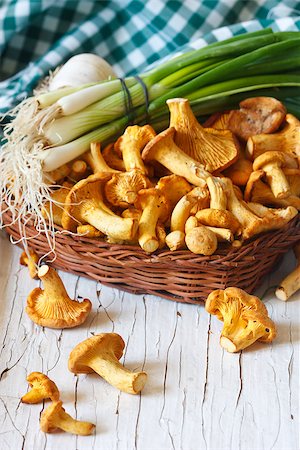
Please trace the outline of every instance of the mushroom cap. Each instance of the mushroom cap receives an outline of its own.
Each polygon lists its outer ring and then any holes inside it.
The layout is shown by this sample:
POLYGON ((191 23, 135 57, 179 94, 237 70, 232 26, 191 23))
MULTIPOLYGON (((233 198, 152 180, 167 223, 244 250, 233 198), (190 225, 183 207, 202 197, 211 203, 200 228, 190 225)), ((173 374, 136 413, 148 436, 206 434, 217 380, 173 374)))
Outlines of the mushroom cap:
POLYGON ((22 395, 21 402, 26 403, 32 404, 40 402, 45 399, 49 398, 53 401, 59 400, 59 391, 55 383, 51 380, 47 376, 40 372, 31 372, 27 377, 27 382, 31 385, 33 389, 23 396, 22 395))
POLYGON ((188 155, 203 165, 206 170, 212 173, 222 170, 234 163, 238 159, 239 153, 239 142, 232 132, 227 129, 205 128, 198 122, 192 110, 188 99, 184 98, 173 98, 166 101, 170 110, 170 127, 174 127, 176 131, 175 133, 174 140, 177 146, 188 155))
POLYGON ((213 128, 221 130, 228 130, 228 119, 230 115, 231 111, 229 109, 228 111, 218 112, 217 112, 213 114, 203 123, 203 127, 213 128))
POLYGON ((240 309, 244 308, 247 310, 259 311, 266 316, 268 313, 266 308, 263 302, 257 297, 249 294, 245 291, 239 288, 235 287, 229 287, 224 290, 215 290, 210 293, 207 298, 205 303, 205 307, 206 311, 212 314, 217 316, 219 320, 224 320, 223 314, 221 310, 220 311, 220 306, 229 302, 233 302, 237 303, 240 309))
POLYGON ((96 206, 98 202, 102 202, 102 189, 105 183, 110 180, 113 174, 102 172, 91 175, 87 178, 80 181, 74 185, 66 197, 65 201, 65 205, 61 220, 63 228, 75 232, 77 228, 77 226, 82 224, 81 222, 82 210, 86 209, 87 202, 92 201, 96 206))
POLYGON ((160 222, 164 223, 168 219, 170 211, 170 206, 168 201, 164 194, 157 188, 149 188, 147 189, 143 189, 139 191, 135 204, 135 208, 143 210, 151 204, 155 204, 159 208, 160 212, 159 216, 160 222))
POLYGON ((26 312, 32 321, 41 326, 52 328, 69 328, 77 326, 83 323, 86 319, 92 307, 90 300, 84 299, 81 303, 75 300, 71 300, 66 291, 61 279, 54 269, 46 265, 39 267, 38 275, 45 285, 45 289, 37 288, 33 289, 27 298, 26 312))
POLYGON ((256 97, 243 100, 240 104, 240 110, 232 110, 228 118, 227 127, 239 137, 245 140, 254 135, 265 133, 273 133, 278 129, 284 120, 286 115, 286 109, 282 103, 276 99, 271 97, 256 97))
POLYGON ((234 233, 238 232, 241 228, 241 224, 231 212, 227 210, 221 210, 215 209, 208 208, 200 210, 196 214, 196 218, 201 224, 210 226, 230 229, 234 233))
POLYGON ((106 198, 111 204, 115 206, 119 206, 123 208, 127 208, 129 204, 134 204, 137 197, 138 192, 142 189, 144 189, 150 186, 150 180, 142 173, 138 170, 132 170, 128 172, 123 172, 113 175, 111 179, 105 184, 105 194, 106 198))
POLYGON ((223 172, 222 173, 222 174, 231 179, 234 185, 240 186, 244 186, 246 185, 251 174, 253 170, 253 166, 252 162, 246 159, 242 158, 241 158, 236 161, 236 162, 223 172))
POLYGON ((294 168, 298 168, 298 164, 294 157, 291 156, 283 152, 277 151, 269 151, 260 155, 254 160, 253 165, 253 170, 256 171, 263 168, 266 165, 272 163, 276 164, 282 167, 294 168))
POLYGON ((95 335, 81 342, 74 348, 70 354, 68 364, 69 370, 74 373, 93 373, 94 371, 88 364, 93 358, 100 357, 106 354, 112 355, 119 360, 122 357, 125 344, 121 336, 115 333, 104 333, 97 335, 95 335))
POLYGON ((184 177, 174 174, 166 176, 159 179, 158 183, 155 187, 161 190, 168 200, 170 205, 170 209, 173 210, 175 206, 182 197, 192 190, 192 186, 184 177))
POLYGON ((132 126, 128 126, 122 136, 120 136, 114 145, 114 149, 122 153, 124 148, 129 145, 131 146, 138 147, 140 152, 150 140, 156 136, 155 130, 149 125, 140 126, 136 125, 132 126))
POLYGON ((125 171, 125 166, 123 161, 121 152, 117 151, 114 147, 114 143, 110 143, 103 149, 102 154, 103 158, 108 166, 118 171, 125 171))
POLYGON ((199 226, 194 228, 187 233, 185 237, 185 241, 187 246, 190 251, 196 254, 200 254, 209 256, 213 254, 216 250, 218 245, 216 234, 211 231, 204 226, 199 226))

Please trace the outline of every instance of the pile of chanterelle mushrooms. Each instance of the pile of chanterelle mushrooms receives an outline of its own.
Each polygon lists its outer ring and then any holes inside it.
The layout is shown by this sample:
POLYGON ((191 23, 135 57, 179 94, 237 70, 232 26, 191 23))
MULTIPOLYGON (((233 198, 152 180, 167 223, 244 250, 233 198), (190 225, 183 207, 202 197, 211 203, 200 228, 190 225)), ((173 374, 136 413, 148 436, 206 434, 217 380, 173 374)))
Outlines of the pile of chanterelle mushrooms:
POLYGON ((296 117, 288 113, 280 101, 269 97, 257 97, 241 101, 240 109, 212 115, 203 126, 196 119, 187 99, 175 98, 167 101, 170 112, 170 127, 157 135, 150 125, 140 126, 129 126, 118 140, 101 150, 99 143, 91 143, 91 150, 75 161, 47 175, 49 179, 61 186, 53 192, 52 201, 45 204, 43 213, 46 219, 51 213, 55 223, 67 230, 91 237, 106 239, 110 243, 138 244, 145 252, 150 253, 166 246, 171 250, 188 248, 194 254, 211 255, 216 251, 219 242, 227 242, 239 247, 243 241, 263 232, 280 228, 295 216, 300 208, 300 143, 300 123, 296 117))

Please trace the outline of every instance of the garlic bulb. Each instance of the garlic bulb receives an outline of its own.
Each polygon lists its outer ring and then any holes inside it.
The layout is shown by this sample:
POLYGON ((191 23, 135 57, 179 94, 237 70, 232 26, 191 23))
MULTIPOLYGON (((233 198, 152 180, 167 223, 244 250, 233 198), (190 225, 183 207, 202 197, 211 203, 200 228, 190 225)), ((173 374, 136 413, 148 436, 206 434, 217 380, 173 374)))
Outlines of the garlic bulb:
POLYGON ((85 84, 108 80, 117 77, 111 66, 104 59, 97 55, 89 53, 83 53, 74 56, 69 59, 57 72, 49 83, 48 91, 53 91, 65 87, 76 87, 85 84))

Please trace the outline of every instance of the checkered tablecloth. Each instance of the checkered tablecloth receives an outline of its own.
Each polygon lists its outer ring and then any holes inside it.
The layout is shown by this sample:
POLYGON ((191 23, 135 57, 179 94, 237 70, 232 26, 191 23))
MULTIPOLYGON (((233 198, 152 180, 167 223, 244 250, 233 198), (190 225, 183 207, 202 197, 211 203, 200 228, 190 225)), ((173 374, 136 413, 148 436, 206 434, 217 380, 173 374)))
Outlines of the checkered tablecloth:
POLYGON ((106 59, 113 65, 119 76, 137 73, 156 61, 192 47, 199 47, 205 43, 226 38, 247 31, 252 31, 269 26, 276 30, 300 30, 300 2, 292 0, 279 1, 269 0, 218 0, 214 1, 186 0, 177 1, 155 0, 105 0, 101 1, 89 0, 72 1, 68 0, 0 0, 0 112, 4 112, 31 93, 38 80, 73 55, 82 52, 94 52, 106 59))

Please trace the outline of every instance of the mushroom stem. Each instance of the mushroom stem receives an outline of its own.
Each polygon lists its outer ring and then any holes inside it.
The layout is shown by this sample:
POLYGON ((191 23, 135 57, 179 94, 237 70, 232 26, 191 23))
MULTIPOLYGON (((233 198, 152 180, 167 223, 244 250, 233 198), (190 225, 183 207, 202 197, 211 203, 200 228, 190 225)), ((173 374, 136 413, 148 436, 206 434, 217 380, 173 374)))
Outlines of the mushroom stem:
POLYGON ((154 138, 148 143, 143 151, 142 156, 145 161, 155 160, 175 174, 182 176, 188 180, 192 185, 203 187, 206 185, 206 178, 212 175, 204 169, 204 166, 189 156, 176 145, 173 139, 175 128, 169 128, 154 138))
POLYGON ((48 302, 55 301, 55 303, 61 302, 64 309, 65 307, 65 299, 68 295, 64 285, 61 279, 58 274, 54 269, 47 265, 44 265, 39 268, 38 273, 38 277, 42 280, 45 291, 51 293, 52 295, 48 297, 48 302))
POLYGON ((294 293, 300 289, 300 244, 298 244, 294 250, 297 260, 297 265, 295 269, 288 275, 283 279, 278 287, 275 292, 277 298, 283 301, 287 301, 294 293))
POLYGON ((158 239, 156 235, 156 225, 158 221, 160 214, 160 210, 155 198, 147 204, 143 211, 140 219, 138 229, 139 227, 139 238, 138 238, 140 246, 147 252, 153 252, 158 249, 159 244, 158 239))
POLYGON ((287 179, 281 168, 275 163, 270 163, 265 165, 263 169, 265 171, 267 180, 270 187, 276 199, 277 198, 287 198, 290 194, 290 187, 287 179))
POLYGON ((118 359, 108 354, 102 354, 101 357, 96 357, 90 362, 90 367, 110 384, 122 391, 132 394, 136 394, 140 392, 144 386, 146 382, 147 376, 145 372, 132 372, 126 368, 120 363, 118 359))
POLYGON ((90 145, 90 152, 85 153, 85 158, 88 163, 93 171, 94 173, 101 172, 109 172, 118 173, 119 171, 109 167, 102 155, 101 151, 101 147, 99 142, 92 142, 90 145))
POLYGON ((89 209, 85 211, 82 216, 87 222, 103 233, 117 239, 121 237, 125 240, 132 240, 137 230, 138 224, 136 220, 129 218, 123 218, 111 212, 110 213, 103 209, 99 208, 95 209, 89 209))
MULTIPOLYGON (((91 433, 91 423, 87 422, 79 421, 73 418, 67 413, 65 411, 61 411, 58 423, 59 428, 66 432, 67 432, 78 435, 83 435, 83 436, 92 434, 91 433)), ((94 425, 92 425, 92 428, 94 428, 94 425)))
POLYGON ((207 178, 207 184, 210 194, 210 209, 226 210, 227 204, 227 199, 226 194, 224 191, 221 180, 219 178, 211 176, 207 178))

